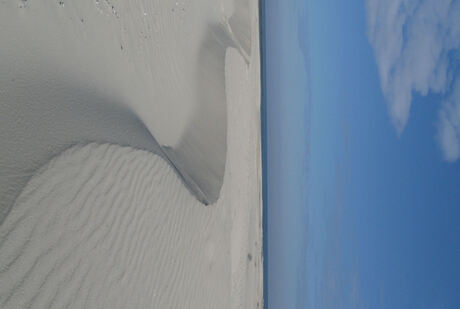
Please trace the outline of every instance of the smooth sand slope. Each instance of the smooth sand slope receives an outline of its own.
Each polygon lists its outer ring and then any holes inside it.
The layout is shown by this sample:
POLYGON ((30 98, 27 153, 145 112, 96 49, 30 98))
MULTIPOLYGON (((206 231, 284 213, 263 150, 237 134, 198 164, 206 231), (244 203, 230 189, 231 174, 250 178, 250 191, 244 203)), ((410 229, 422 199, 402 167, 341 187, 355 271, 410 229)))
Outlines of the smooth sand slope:
POLYGON ((257 2, 246 0, 224 1, 95 1, 56 1, 18 1, 0 2, 0 127, 0 308, 248 308, 262 306, 260 130, 259 109, 260 105, 257 2))

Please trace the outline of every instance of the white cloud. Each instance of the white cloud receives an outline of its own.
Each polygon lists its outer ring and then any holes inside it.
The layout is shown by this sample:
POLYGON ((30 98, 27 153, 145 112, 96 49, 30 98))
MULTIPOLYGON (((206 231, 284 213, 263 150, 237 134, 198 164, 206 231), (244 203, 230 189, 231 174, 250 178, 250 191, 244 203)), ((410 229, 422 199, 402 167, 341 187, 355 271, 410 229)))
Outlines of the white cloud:
POLYGON ((452 162, 456 160, 460 157, 460 79, 457 79, 455 84, 453 93, 443 105, 439 113, 438 132, 438 140, 445 159, 452 162))
MULTIPOLYGON (((452 92, 451 85, 454 78, 449 58, 449 53, 458 52, 460 48, 460 1, 448 0, 367 0, 368 36, 374 51, 381 81, 381 86, 388 103, 389 113, 394 126, 400 135, 403 131, 409 116, 413 92, 425 95, 429 92, 445 94, 452 92)), ((458 135, 459 131, 458 126, 449 129, 448 123, 452 124, 453 120, 446 115, 450 105, 446 104, 440 114, 440 141, 446 158, 451 159, 459 156, 460 150, 458 135), (452 143, 455 139, 456 143, 445 147, 445 143, 452 143)), ((460 119, 460 113, 457 118, 460 119)))

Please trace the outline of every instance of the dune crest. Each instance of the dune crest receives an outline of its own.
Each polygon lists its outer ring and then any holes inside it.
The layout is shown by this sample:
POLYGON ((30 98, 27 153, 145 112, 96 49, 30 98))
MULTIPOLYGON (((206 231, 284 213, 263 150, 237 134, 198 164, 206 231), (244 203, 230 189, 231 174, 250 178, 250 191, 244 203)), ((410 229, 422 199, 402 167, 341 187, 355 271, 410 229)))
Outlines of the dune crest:
POLYGON ((248 20, 240 30, 233 21, 246 10, 236 0, 234 13, 228 22, 215 14, 219 2, 202 0, 194 5, 181 0, 174 4, 143 1, 135 6, 129 2, 110 1, 68 2, 9 2, 0 4, 0 35, 3 47, 0 51, 0 81, 3 86, 0 95, 0 140, 2 144, 0 154, 0 224, 8 213, 14 201, 34 172, 52 158, 72 145, 91 142, 108 142, 147 150, 160 155, 171 163, 189 188, 200 201, 206 204, 214 203, 219 196, 225 168, 227 126, 225 80, 225 55, 228 47, 235 47, 248 59, 247 43, 245 38, 241 43, 234 40, 248 36, 240 32, 250 30, 248 20), (205 5, 209 10, 198 10, 205 5))
POLYGON ((0 308, 263 308, 262 264, 259 35, 257 1, 209 0, 152 1, 148 0, 46 1, 8 1, 0 3, 0 85, 0 238, 0 308), (250 12, 244 26, 238 14, 248 8, 250 12), (231 10, 223 4, 233 3, 231 10))
POLYGON ((230 301, 230 282, 222 279, 230 277, 227 258, 223 254, 227 249, 225 216, 194 207, 198 205, 163 159, 146 151, 112 145, 90 144, 69 149, 42 168, 21 193, 13 209, 0 228, 0 308, 151 308, 153 303, 158 308, 180 307, 209 308, 224 308, 230 301))

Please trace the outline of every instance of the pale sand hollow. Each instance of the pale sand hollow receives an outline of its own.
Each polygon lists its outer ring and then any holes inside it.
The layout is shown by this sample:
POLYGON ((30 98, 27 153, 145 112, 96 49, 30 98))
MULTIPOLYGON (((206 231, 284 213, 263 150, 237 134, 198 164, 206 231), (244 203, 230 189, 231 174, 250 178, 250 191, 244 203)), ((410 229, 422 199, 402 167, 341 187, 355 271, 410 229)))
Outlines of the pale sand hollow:
POLYGON ((16 1, 0 2, 0 130, 0 308, 262 308, 262 229, 260 139, 260 102, 258 9, 256 0, 234 0, 131 1, 90 0, 86 1, 16 1))

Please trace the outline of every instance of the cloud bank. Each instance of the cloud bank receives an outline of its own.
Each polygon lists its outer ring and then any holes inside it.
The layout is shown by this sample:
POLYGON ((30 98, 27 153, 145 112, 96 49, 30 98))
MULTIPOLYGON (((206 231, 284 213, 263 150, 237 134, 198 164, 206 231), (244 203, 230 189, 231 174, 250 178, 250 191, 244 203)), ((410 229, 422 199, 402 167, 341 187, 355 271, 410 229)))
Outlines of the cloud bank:
POLYGON ((394 126, 398 134, 402 133, 409 118, 412 96, 415 92, 423 96, 431 93, 446 94, 449 99, 443 105, 439 114, 438 134, 441 148, 445 158, 451 161, 456 160, 460 155, 460 131, 457 124, 460 124, 460 112, 450 114, 455 110, 460 111, 458 89, 460 83, 453 82, 460 77, 455 70, 458 65, 458 55, 460 51, 460 1, 450 0, 367 0, 368 37, 374 51, 381 81, 381 87, 388 103, 389 113, 394 126))

